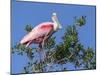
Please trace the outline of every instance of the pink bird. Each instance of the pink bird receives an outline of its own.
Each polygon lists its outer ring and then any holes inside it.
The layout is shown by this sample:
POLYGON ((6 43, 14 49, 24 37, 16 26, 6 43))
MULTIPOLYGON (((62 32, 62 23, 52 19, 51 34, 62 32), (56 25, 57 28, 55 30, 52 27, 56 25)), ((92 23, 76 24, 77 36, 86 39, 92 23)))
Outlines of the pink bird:
POLYGON ((45 43, 48 38, 49 40, 49 37, 51 37, 53 33, 57 31, 62 28, 58 20, 56 13, 53 13, 52 16, 52 21, 54 22, 45 22, 40 24, 33 28, 31 32, 30 32, 25 36, 24 37, 20 42, 20 44, 26 45, 27 48, 30 44, 35 43, 33 44, 38 44, 40 49, 42 49, 43 48, 45 43))

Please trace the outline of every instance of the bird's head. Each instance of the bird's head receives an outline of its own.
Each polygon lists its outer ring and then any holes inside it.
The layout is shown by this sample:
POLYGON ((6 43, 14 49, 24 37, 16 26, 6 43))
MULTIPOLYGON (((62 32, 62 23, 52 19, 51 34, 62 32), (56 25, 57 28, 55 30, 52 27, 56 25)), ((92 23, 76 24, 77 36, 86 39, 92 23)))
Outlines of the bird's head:
POLYGON ((62 27, 58 20, 57 15, 58 14, 54 13, 52 15, 52 19, 54 23, 54 28, 55 30, 62 29, 62 27))

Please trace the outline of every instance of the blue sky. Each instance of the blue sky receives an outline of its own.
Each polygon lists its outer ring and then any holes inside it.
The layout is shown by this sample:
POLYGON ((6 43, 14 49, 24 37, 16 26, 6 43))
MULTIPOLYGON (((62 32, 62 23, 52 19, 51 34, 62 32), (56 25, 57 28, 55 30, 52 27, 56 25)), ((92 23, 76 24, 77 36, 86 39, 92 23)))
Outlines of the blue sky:
MULTIPOLYGON (((28 2, 26 2, 12 1, 12 12, 11 16, 12 20, 12 45, 14 45, 19 42, 26 33, 24 29, 27 24, 32 25, 33 27, 37 25, 42 22, 45 22, 52 21, 51 18, 53 12, 56 12, 58 16, 58 18, 63 28, 64 29, 60 30, 53 35, 57 37, 56 38, 57 43, 61 42, 61 37, 63 36, 65 28, 66 27, 69 25, 72 25, 74 23, 73 18, 73 17, 77 16, 80 17, 78 16, 83 16, 83 15, 87 16, 87 21, 86 25, 80 28, 79 29, 79 39, 82 44, 86 47, 90 46, 91 47, 95 50, 95 6, 83 6, 79 5, 63 4, 58 4, 44 3, 28 2)), ((26 65, 28 60, 26 56, 27 55, 21 56, 19 56, 15 54, 13 54, 12 57, 12 73, 20 73, 25 65, 26 65)))

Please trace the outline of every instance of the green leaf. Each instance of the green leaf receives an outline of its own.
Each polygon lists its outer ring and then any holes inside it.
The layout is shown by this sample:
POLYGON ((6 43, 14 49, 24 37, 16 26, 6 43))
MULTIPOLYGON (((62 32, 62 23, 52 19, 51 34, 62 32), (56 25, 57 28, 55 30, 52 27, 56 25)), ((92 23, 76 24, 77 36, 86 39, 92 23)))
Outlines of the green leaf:
POLYGON ((34 28, 30 25, 26 25, 25 29, 28 33, 29 32, 34 28))
POLYGON ((78 26, 82 26, 86 24, 86 16, 82 16, 79 18, 75 18, 75 24, 78 26))

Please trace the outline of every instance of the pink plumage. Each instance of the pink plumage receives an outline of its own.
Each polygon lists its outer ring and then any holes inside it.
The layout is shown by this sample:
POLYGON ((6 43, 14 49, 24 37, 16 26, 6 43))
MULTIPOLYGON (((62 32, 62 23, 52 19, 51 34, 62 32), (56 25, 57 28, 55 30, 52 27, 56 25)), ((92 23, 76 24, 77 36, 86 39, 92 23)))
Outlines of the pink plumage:
POLYGON ((28 43, 31 44, 31 43, 36 43, 38 44, 42 42, 44 37, 50 32, 53 30, 53 27, 54 27, 54 23, 51 22, 45 22, 38 25, 39 25, 32 29, 32 31, 30 33, 25 36, 24 37, 21 41, 21 42, 20 42, 21 44, 28 44, 28 43), (29 42, 30 42, 30 43, 29 42))
POLYGON ((40 45, 41 46, 42 45, 43 47, 45 40, 46 40, 56 31, 61 28, 60 23, 59 23, 57 18, 56 13, 53 13, 53 14, 52 18, 53 22, 44 22, 40 24, 33 28, 31 32, 30 32, 25 36, 24 37, 20 42, 20 44, 25 44, 26 46, 26 47, 30 45, 31 43, 35 43, 40 45))

